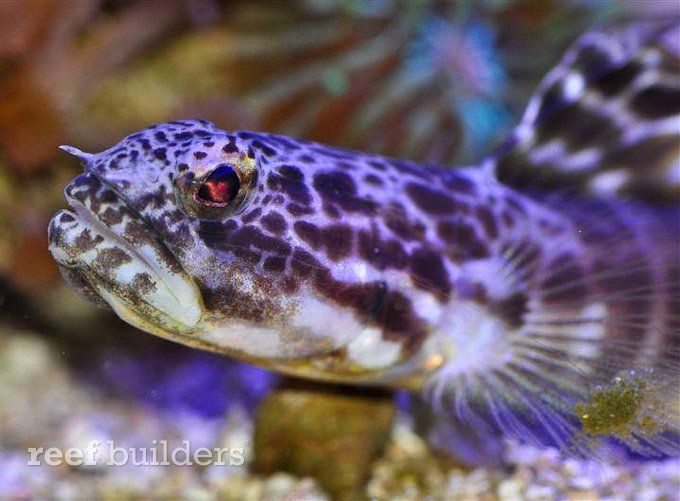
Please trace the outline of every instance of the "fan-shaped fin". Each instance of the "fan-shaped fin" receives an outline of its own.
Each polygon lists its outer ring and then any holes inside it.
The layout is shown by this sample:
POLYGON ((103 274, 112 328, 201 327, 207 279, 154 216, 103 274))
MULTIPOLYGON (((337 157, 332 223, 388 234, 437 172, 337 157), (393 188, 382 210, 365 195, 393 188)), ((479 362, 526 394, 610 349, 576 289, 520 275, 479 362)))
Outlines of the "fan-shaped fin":
POLYGON ((626 196, 648 201, 678 203, 680 191, 680 23, 678 19, 657 21, 644 21, 588 33, 580 38, 565 55, 559 65, 548 74, 531 100, 520 123, 505 143, 486 162, 486 166, 494 169, 500 182, 524 191, 543 191, 562 190, 601 197, 626 196))

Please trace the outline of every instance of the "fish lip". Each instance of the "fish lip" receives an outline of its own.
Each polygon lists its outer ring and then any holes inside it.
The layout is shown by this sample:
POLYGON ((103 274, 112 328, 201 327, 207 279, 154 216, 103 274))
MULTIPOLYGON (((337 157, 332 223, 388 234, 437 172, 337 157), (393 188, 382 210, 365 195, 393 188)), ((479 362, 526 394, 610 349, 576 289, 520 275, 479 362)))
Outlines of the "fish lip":
POLYGON ((86 172, 76 177, 65 187, 64 195, 70 209, 62 209, 54 215, 48 226, 49 249, 59 265, 75 273, 90 289, 75 287, 85 298, 100 304, 104 302, 126 321, 143 330, 165 337, 168 333, 183 336, 194 332, 202 321, 205 309, 199 288, 177 257, 165 244, 158 230, 145 218, 131 207, 127 200, 101 176, 87 168, 86 172), (65 234, 87 229, 93 234, 103 236, 103 242, 122 249, 132 256, 141 272, 149 275, 161 293, 151 297, 142 291, 133 291, 131 286, 125 295, 115 287, 115 282, 94 268, 91 257, 85 258, 76 254, 74 246, 67 243, 65 234), (87 185, 76 194, 79 184, 88 179, 114 195, 108 202, 123 211, 128 219, 144 232, 146 239, 144 245, 131 241, 122 229, 105 222, 102 211, 93 210, 86 202, 91 202, 97 191, 87 185), (84 195, 85 201, 78 199, 78 194, 84 195))

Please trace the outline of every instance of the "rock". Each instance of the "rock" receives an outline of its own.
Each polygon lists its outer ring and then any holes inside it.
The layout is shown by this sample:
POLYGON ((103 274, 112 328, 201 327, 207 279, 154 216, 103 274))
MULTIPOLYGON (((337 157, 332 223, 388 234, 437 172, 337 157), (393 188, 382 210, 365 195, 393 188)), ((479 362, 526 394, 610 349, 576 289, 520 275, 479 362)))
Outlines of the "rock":
POLYGON ((312 477, 335 499, 357 499, 368 479, 372 464, 381 454, 389 438, 396 407, 390 394, 374 390, 339 387, 307 383, 290 383, 271 393, 262 403, 256 420, 254 442, 254 471, 266 474, 282 471, 301 477, 312 477))

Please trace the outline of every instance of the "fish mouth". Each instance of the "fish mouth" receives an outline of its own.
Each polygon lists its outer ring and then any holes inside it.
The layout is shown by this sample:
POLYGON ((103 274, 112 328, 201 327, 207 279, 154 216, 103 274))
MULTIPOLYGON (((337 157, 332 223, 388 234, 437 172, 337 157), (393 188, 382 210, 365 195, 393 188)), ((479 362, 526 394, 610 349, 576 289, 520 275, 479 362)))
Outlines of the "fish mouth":
POLYGON ((159 234, 110 187, 94 173, 88 172, 77 177, 65 188, 65 197, 72 210, 61 210, 54 215, 48 226, 49 249, 58 264, 63 277, 86 299, 101 305, 106 304, 127 322, 140 329, 163 337, 190 336, 197 330, 204 313, 204 305, 197 285, 164 243, 159 234))

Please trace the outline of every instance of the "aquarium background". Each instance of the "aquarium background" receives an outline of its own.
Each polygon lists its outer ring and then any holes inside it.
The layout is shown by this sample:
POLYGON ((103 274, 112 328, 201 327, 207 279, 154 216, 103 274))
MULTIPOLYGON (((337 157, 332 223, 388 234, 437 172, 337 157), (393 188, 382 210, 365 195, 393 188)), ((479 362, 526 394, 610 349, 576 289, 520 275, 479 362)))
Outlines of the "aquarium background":
MULTIPOLYGON (((77 446, 94 437, 133 445, 146 443, 150 437, 190 438, 196 446, 239 442, 252 449, 253 416, 260 400, 280 382, 276 376, 259 369, 157 339, 128 327, 114 315, 82 302, 63 282, 47 249, 46 226, 52 214, 65 205, 61 190, 81 169, 77 161, 56 148, 67 143, 87 151, 101 151, 131 132, 159 121, 203 117, 228 130, 247 129, 279 133, 417 161, 457 166, 475 164, 499 142, 517 120, 534 87, 576 37, 593 26, 642 16, 680 14, 676 1, 445 1, 349 0, 261 1, 1 1, 0 11, 0 500, 52 496, 59 499, 143 499, 153 497, 204 499, 320 499, 327 495, 317 482, 292 475, 258 475, 247 468, 176 468, 132 467, 95 470, 26 466, 27 446, 77 446)), ((401 417, 384 455, 372 466, 364 494, 379 498, 416 499, 425 495, 453 499, 551 499, 561 494, 576 499, 673 499, 680 487, 679 462, 645 463, 630 459, 626 467, 574 460, 566 463, 551 451, 533 451, 518 446, 505 453, 510 469, 478 468, 439 460, 410 427, 408 397, 401 396, 401 417)), ((455 446, 466 438, 445 436, 455 446)))

